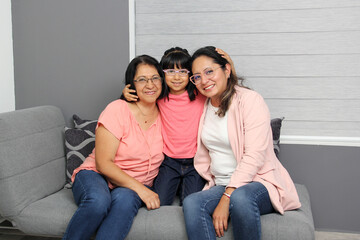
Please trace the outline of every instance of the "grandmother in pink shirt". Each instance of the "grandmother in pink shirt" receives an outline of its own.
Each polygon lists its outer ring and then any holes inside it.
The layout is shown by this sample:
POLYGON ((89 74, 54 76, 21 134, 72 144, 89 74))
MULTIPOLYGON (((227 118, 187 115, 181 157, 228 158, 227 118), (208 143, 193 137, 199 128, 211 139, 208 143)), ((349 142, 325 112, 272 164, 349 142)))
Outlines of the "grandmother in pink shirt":
POLYGON ((274 153, 269 110, 262 97, 257 93, 242 86, 242 79, 238 79, 231 66, 232 62, 228 55, 221 50, 209 46, 197 50, 192 57, 192 75, 190 79, 196 86, 200 93, 208 97, 200 122, 198 136, 197 152, 194 159, 194 166, 199 173, 207 182, 203 191, 192 194, 185 198, 183 206, 187 233, 189 240, 208 239, 216 239, 216 237, 222 237, 227 229, 229 216, 232 222, 234 239, 261 239, 261 226, 260 215, 276 212, 282 214, 287 210, 298 209, 301 205, 294 184, 285 168, 281 164, 274 153))
POLYGON ((166 90, 163 79, 163 72, 157 60, 147 55, 142 55, 133 59, 126 70, 125 79, 126 84, 130 84, 131 88, 136 90, 139 100, 135 102, 127 102, 123 100, 116 100, 110 103, 100 115, 96 131, 95 148, 81 166, 75 170, 72 177, 73 185, 72 189, 75 201, 78 207, 69 223, 63 239, 89 239, 96 233, 96 239, 125 239, 131 227, 133 220, 141 206, 145 205, 150 210, 161 207, 158 195, 152 189, 153 181, 158 173, 160 164, 163 160, 163 141, 161 133, 161 121, 159 111, 156 104, 156 100, 164 96, 166 90))

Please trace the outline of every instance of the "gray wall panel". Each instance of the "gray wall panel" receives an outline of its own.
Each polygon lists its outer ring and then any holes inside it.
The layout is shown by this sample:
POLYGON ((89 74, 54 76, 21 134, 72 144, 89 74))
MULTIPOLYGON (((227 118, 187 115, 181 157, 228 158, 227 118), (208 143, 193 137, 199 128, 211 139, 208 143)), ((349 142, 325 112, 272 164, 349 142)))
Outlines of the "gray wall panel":
POLYGON ((61 1, 55 0, 44 1, 40 0, 12 0, 15 82, 16 109, 24 108, 41 105, 55 105, 61 108, 69 126, 71 116, 75 113, 83 118, 96 119, 103 108, 111 101, 119 97, 123 87, 124 72, 129 58, 128 1, 107 0, 103 1, 95 0, 65 0, 61 1))
POLYGON ((360 197, 359 187, 360 177, 359 171, 360 167, 360 163, 359 159, 360 153, 360 147, 354 147, 315 146, 305 145, 285 145, 281 144, 280 160, 287 169, 295 182, 301 183, 306 185, 310 193, 313 215, 316 228, 325 230, 328 229, 339 231, 349 231, 360 232, 360 223, 359 219, 360 211, 358 204, 360 197))

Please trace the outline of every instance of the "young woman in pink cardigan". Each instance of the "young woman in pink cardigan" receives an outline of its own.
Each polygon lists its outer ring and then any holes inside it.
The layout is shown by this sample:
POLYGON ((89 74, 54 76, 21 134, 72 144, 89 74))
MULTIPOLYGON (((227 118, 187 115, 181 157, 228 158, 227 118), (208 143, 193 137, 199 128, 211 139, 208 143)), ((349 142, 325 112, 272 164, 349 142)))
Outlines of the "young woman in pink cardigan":
POLYGON ((192 57, 192 69, 193 75, 189 78, 196 86, 200 93, 208 98, 200 121, 198 137, 197 152, 194 159, 195 168, 207 182, 203 191, 191 194, 184 201, 184 212, 187 232, 189 240, 198 239, 216 239, 216 236, 221 237, 227 229, 229 216, 231 218, 233 229, 234 239, 261 239, 261 228, 260 215, 276 212, 282 214, 287 210, 297 209, 301 206, 295 187, 288 173, 278 160, 273 150, 273 144, 269 110, 262 97, 257 93, 238 84, 238 79, 231 69, 231 60, 222 50, 218 50, 214 47, 205 47, 196 51, 192 57))

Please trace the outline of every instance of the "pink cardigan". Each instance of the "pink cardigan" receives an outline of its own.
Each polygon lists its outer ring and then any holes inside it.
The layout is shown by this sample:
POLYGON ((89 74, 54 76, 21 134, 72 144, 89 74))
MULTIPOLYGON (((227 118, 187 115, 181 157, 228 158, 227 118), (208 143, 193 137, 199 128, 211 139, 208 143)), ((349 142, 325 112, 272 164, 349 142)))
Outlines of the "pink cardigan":
MULTIPOLYGON (((301 205, 298 195, 293 182, 287 171, 277 158, 274 152, 269 110, 263 98, 257 92, 237 86, 235 86, 236 92, 228 111, 228 131, 230 143, 238 163, 236 168, 227 187, 233 187, 238 188, 252 181, 260 182, 267 188, 273 206, 279 213, 283 214, 285 210, 298 209, 301 205)), ((205 191, 216 184, 210 171, 210 164, 211 160, 208 151, 201 141, 201 134, 208 101, 205 103, 203 115, 200 120, 197 144, 197 152, 194 159, 194 164, 196 169, 203 178, 208 181, 204 188, 205 191)))

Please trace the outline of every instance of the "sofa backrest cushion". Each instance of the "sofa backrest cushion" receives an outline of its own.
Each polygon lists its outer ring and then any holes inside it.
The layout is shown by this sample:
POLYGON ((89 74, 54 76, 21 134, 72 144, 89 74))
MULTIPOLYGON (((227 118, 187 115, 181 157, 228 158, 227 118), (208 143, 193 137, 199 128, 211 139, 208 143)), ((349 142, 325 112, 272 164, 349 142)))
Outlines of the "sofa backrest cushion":
POLYGON ((53 106, 41 106, 0 114, 0 214, 6 218, 11 219, 15 216, 23 209, 30 204, 51 194, 63 188, 65 181, 65 172, 64 129, 65 123, 64 118, 60 109, 53 106))

